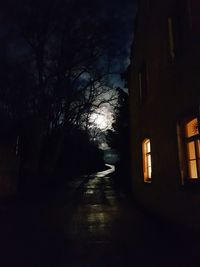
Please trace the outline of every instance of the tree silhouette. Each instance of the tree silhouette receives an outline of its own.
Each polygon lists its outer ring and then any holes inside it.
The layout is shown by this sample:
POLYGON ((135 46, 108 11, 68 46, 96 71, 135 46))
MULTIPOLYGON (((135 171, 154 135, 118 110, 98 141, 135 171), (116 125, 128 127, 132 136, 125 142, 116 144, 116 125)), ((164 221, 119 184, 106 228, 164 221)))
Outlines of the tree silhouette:
POLYGON ((63 144, 66 139, 70 139, 79 128, 87 131, 90 122, 89 117, 92 112, 106 102, 111 102, 115 100, 116 96, 111 89, 108 76, 113 74, 113 66, 114 48, 109 46, 109 35, 110 29, 108 18, 104 16, 100 4, 99 9, 90 1, 84 1, 54 0, 45 1, 33 0, 24 0, 16 1, 8 0, 1 9, 3 26, 6 32, 1 56, 2 60, 0 66, 1 71, 0 92, 2 103, 14 124, 18 125, 17 129, 21 142, 21 159, 22 163, 21 172, 26 176, 30 169, 34 170, 34 175, 44 162, 46 145, 51 146, 51 158, 47 157, 50 168, 52 173, 58 164, 63 144), (103 98, 107 92, 110 100, 103 98), (45 142, 46 138, 53 142, 45 142))
POLYGON ((118 106, 116 106, 115 111, 116 119, 115 117, 115 122, 113 124, 113 129, 115 130, 111 130, 107 131, 107 141, 110 147, 116 149, 118 152, 120 156, 120 160, 116 165, 116 173, 115 178, 116 182, 120 187, 126 189, 124 190, 129 191, 131 187, 130 182, 130 146, 129 139, 130 141, 129 134, 129 97, 127 93, 122 89, 121 88, 117 88, 118 96, 118 106))
POLYGON ((92 19, 90 15, 92 7, 79 9, 70 1, 51 1, 45 2, 29 0, 17 3, 12 1, 7 3, 7 10, 4 6, 4 9, 10 17, 9 23, 15 29, 15 38, 11 44, 17 49, 25 50, 26 52, 22 60, 21 55, 17 56, 17 51, 12 59, 11 66, 7 71, 7 76, 12 76, 12 81, 13 85, 8 85, 14 93, 13 99, 17 100, 17 96, 26 103, 27 107, 22 111, 16 108, 17 103, 12 103, 13 109, 18 111, 20 118, 25 112, 32 112, 35 116, 39 116, 44 120, 44 124, 48 130, 58 126, 60 123, 70 124, 79 119, 78 113, 88 111, 88 107, 108 89, 105 86, 107 76, 112 72, 110 68, 111 64, 107 57, 105 60, 106 51, 107 33, 104 23, 92 19), (15 87, 20 83, 19 89, 15 87), (20 48, 17 47, 20 40, 20 48), (10 11, 11 4, 14 5, 10 11), (24 91, 26 95, 21 92, 24 91))

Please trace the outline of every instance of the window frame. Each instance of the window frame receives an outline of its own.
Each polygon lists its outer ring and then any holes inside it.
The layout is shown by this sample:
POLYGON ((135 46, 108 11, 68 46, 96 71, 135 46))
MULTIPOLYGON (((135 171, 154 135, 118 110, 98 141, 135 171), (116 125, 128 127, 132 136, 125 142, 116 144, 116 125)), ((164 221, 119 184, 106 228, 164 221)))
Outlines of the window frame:
POLYGON ((142 155, 143 171, 143 179, 144 183, 152 184, 152 156, 151 143, 151 139, 149 138, 145 138, 142 143, 142 155), (150 161, 151 163, 149 167, 148 163, 148 158, 150 155, 150 161), (149 143, 149 152, 148 149, 145 147, 147 147, 147 143, 149 143), (150 168, 150 172, 149 170, 150 168))
POLYGON ((199 127, 198 129, 198 133, 192 136, 188 137, 186 135, 186 125, 190 122, 195 119, 197 119, 197 128, 199 124, 199 118, 196 116, 195 116, 191 118, 190 119, 185 121, 184 125, 185 127, 184 132, 185 130, 185 141, 184 139, 186 155, 185 156, 186 160, 187 176, 189 181, 195 180, 199 180, 200 182, 200 165, 198 164, 198 160, 200 160, 198 153, 200 153, 198 146, 198 140, 200 143, 200 138, 199 127), (191 177, 189 164, 191 161, 195 161, 196 163, 196 169, 197 177, 191 177), (195 157, 194 159, 190 159, 189 157, 189 153, 188 144, 191 144, 189 143, 194 143, 194 149, 195 157))
POLYGON ((193 184, 200 184, 200 163, 197 162, 199 161, 200 162, 200 146, 198 149, 197 144, 198 140, 200 143, 200 117, 196 114, 191 116, 190 116, 183 120, 177 125, 178 143, 179 163, 180 163, 181 183, 182 185, 193 184), (192 160, 196 160, 196 164, 197 178, 193 177, 190 177, 189 162, 190 161, 189 156, 188 145, 190 142, 194 142, 195 148, 195 158, 192 160), (197 119, 198 125, 197 124, 198 129, 198 133, 195 135, 188 137, 187 138, 186 131, 186 126, 189 122, 193 120, 193 119, 197 119))

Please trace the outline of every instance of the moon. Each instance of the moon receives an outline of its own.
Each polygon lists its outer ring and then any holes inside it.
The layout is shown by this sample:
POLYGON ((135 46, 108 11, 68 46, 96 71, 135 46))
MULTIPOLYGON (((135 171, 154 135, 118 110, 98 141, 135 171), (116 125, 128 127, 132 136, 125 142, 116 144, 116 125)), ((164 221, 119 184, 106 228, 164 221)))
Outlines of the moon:
POLYGON ((90 117, 90 121, 91 127, 96 127, 100 129, 101 130, 105 130, 110 129, 112 128, 113 118, 113 113, 109 111, 106 107, 101 107, 103 108, 99 108, 92 113, 90 117))

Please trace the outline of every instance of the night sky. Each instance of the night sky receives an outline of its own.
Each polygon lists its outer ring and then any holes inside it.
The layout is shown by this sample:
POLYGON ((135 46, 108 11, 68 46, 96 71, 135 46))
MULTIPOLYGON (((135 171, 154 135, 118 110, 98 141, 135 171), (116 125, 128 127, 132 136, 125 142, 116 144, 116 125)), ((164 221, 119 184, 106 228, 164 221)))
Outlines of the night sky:
MULTIPOLYGON (((91 21, 99 21, 100 25, 103 22, 105 26, 109 28, 110 34, 108 46, 119 53, 118 59, 113 57, 113 62, 116 67, 116 71, 124 71, 129 63, 130 47, 133 39, 133 35, 134 19, 137 9, 137 0, 110 0, 108 1, 104 0, 100 1, 82 0, 77 1, 71 1, 72 4, 75 4, 75 10, 78 16, 79 10, 83 10, 80 13, 82 16, 90 14, 91 21), (118 60, 115 63, 114 60, 118 60)), ((24 0, 17 1, 9 0, 5 2, 1 2, 2 9, 0 19, 1 26, 0 27, 0 40, 2 44, 9 34, 10 35, 8 39, 12 39, 12 34, 13 30, 9 20, 12 19, 13 14, 20 12, 20 8, 24 6, 24 0), (10 8, 10 14, 7 10, 6 16, 4 13, 4 5, 9 10, 10 8)), ((19 40, 16 46, 10 48, 9 52, 14 56, 23 56, 24 51, 26 50, 23 45, 19 40)), ((114 84, 123 86, 123 84, 120 80, 119 76, 117 74, 111 78, 114 84)), ((41 3, 46 3, 46 7, 48 8, 48 1, 44 0, 41 3)))
MULTIPOLYGON (((119 62, 116 62, 116 65, 120 64, 121 71, 125 70, 129 63, 130 50, 133 39, 134 20, 137 10, 137 0, 112 0, 108 1, 104 0, 100 2, 102 6, 102 11, 105 17, 107 17, 108 21, 112 26, 112 33, 110 36, 110 40, 113 46, 119 50, 120 58, 119 62)), ((113 80, 116 85, 123 87, 123 83, 118 75, 113 76, 113 80)), ((98 1, 95 1, 96 5, 98 9, 98 1)))
MULTIPOLYGON (((19 22, 25 16, 24 22, 29 22, 29 12, 35 14, 29 8, 35 5, 42 9, 41 14, 43 14, 42 21, 44 18, 44 14, 48 14, 48 9, 50 9, 50 5, 54 5, 54 3, 58 3, 62 8, 62 3, 66 3, 71 11, 66 14, 66 18, 71 15, 75 18, 80 18, 81 23, 86 18, 92 26, 95 24, 102 26, 102 30, 106 32, 107 36, 106 42, 104 43, 105 47, 109 52, 112 67, 111 68, 115 74, 111 74, 109 82, 112 88, 123 87, 124 83, 120 78, 120 74, 125 71, 129 63, 130 50, 133 39, 134 19, 137 9, 137 0, 112 0, 108 1, 104 0, 99 1, 85 0, 76 0, 78 1, 67 0, 49 1, 45 0, 41 1, 37 0, 33 1, 34 0, 8 0, 4 3, 1 3, 0 14, 0 54, 1 68, 4 69, 4 56, 6 55, 14 61, 23 62, 23 58, 31 57, 30 48, 27 42, 24 42, 23 35, 19 37, 21 33, 15 26, 15 16, 19 22)), ((112 107, 111 109, 108 104, 106 107, 108 112, 113 112, 112 107)), ((107 58, 102 57, 102 64, 106 63, 107 58)), ((51 16, 54 17, 54 10, 51 9, 51 16)), ((101 41, 101 32, 97 34, 101 41)), ((70 17, 69 20, 68 18, 70 28, 70 17)), ((75 42, 79 42, 78 38, 75 42)), ((25 74, 21 73, 22 77, 25 74)), ((39 27, 43 26, 41 23, 39 27)))

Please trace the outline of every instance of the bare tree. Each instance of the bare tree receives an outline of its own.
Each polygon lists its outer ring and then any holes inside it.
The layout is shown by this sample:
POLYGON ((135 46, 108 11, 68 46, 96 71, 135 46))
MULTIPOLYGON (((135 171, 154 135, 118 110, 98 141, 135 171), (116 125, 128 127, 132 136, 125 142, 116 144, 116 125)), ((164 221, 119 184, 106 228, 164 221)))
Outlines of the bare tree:
POLYGON ((17 69, 20 64, 26 69, 26 73, 20 71, 21 78, 14 69, 14 72, 21 81, 26 81, 26 84, 21 86, 32 88, 29 90, 26 89, 27 96, 22 96, 21 101, 25 97, 29 100, 27 103, 31 111, 38 116, 42 117, 48 130, 57 126, 62 123, 73 123, 80 115, 73 112, 88 110, 88 107, 108 89, 105 85, 108 75, 111 74, 111 60, 105 56, 107 52, 108 32, 108 26, 105 21, 94 20, 90 13, 95 11, 91 6, 80 7, 81 1, 76 1, 77 6, 70 1, 29 1, 20 1, 21 3, 14 1, 8 1, 7 12, 10 17, 10 23, 16 31, 16 36, 15 43, 21 41, 21 50, 26 50, 26 60, 16 57, 15 62, 17 69), (13 14, 10 9, 12 3, 14 12, 13 14))
MULTIPOLYGON (((19 0, 21 1, 8 0, 5 4, 2 11, 10 33, 11 38, 8 40, 7 63, 8 64, 3 84, 0 85, 0 90, 5 96, 5 102, 9 109, 11 114, 19 121, 24 118, 30 121, 30 118, 34 118, 35 124, 35 128, 40 129, 41 136, 48 135, 58 129, 60 132, 60 136, 56 142, 55 150, 52 156, 52 169, 56 165, 62 146, 64 139, 72 132, 74 127, 78 127, 87 131, 91 123, 90 119, 90 114, 96 109, 109 101, 112 105, 116 98, 115 94, 111 91, 108 77, 113 73, 113 64, 112 64, 114 49, 109 46, 109 27, 108 18, 101 16, 96 18, 98 12, 103 14, 100 4, 98 10, 91 1, 51 0, 47 1, 31 0, 19 0), (109 97, 105 98, 106 93, 109 97)), ((42 142, 42 138, 38 139, 42 142)))

